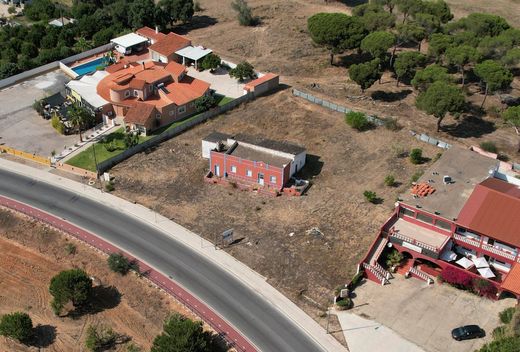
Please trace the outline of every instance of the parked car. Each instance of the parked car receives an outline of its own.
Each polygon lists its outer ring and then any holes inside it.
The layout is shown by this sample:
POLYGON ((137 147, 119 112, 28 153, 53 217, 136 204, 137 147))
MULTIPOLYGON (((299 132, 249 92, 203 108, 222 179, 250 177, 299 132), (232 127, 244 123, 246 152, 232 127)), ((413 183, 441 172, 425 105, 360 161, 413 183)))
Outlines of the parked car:
POLYGON ((452 330, 452 336, 455 340, 459 341, 464 340, 477 338, 481 338, 485 336, 485 331, 482 329, 477 325, 466 325, 468 326, 463 326, 456 328, 452 330))

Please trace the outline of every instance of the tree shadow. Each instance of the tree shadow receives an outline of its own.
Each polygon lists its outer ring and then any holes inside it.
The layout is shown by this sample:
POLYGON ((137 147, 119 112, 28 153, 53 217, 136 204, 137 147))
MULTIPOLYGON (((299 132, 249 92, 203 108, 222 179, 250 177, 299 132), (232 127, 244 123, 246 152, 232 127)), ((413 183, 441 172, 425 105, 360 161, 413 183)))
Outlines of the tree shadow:
POLYGON ((462 120, 453 124, 443 126, 443 130, 452 136, 462 138, 480 137, 484 135, 489 134, 495 131, 496 127, 494 123, 489 121, 486 121, 473 115, 469 115, 462 118, 462 120))
POLYGON ((177 34, 184 35, 188 34, 192 30, 200 29, 212 26, 218 23, 217 19, 213 17, 205 15, 195 15, 188 23, 180 25, 175 28, 177 34))
POLYGON ((110 309, 117 307, 121 301, 121 295, 115 286, 103 286, 102 285, 93 287, 88 303, 83 306, 77 307, 66 315, 72 318, 77 319, 88 314, 96 314, 104 311, 110 309))
POLYGON ((366 53, 360 53, 356 51, 345 55, 338 55, 339 60, 336 60, 337 64, 336 65, 342 66, 347 68, 354 64, 358 64, 366 62, 371 60, 371 58, 370 54, 366 53))
POLYGON ((55 342, 56 336, 56 327, 49 325, 37 325, 33 330, 34 335, 32 340, 30 343, 31 346, 39 348, 47 348, 55 342))
POLYGON ((386 102, 393 102, 401 100, 405 98, 410 94, 412 93, 412 90, 408 89, 406 89, 399 92, 387 92, 379 90, 375 91, 371 94, 372 99, 381 101, 386 102))
MULTIPOLYGON (((349 7, 353 7, 364 4, 368 3, 368 0, 340 0, 338 1, 349 7)), ((326 0, 326 2, 332 2, 332 0, 326 0)))

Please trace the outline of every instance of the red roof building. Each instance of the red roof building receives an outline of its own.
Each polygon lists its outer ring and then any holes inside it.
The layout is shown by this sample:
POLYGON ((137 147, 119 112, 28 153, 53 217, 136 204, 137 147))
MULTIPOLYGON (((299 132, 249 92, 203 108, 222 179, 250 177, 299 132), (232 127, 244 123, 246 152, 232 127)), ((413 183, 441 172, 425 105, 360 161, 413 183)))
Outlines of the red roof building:
POLYGON ((150 58, 154 61, 168 63, 173 61, 180 62, 182 58, 181 58, 176 55, 176 51, 182 49, 191 45, 191 41, 188 39, 172 32, 171 32, 166 35, 150 46, 149 45, 148 49, 150 53, 150 58))
POLYGON ((448 269, 463 272, 475 279, 483 280, 496 290, 496 299, 504 293, 512 294, 520 299, 520 187, 495 177, 503 177, 499 168, 499 161, 470 151, 451 147, 421 178, 411 191, 401 196, 396 204, 395 211, 382 228, 360 265, 368 278, 381 284, 388 283, 388 274, 382 261, 383 253, 390 247, 396 249, 409 259, 406 271, 409 275, 433 282, 433 277, 448 269), (421 185, 435 192, 417 192, 421 185))
POLYGON ((166 34, 159 32, 157 28, 155 30, 151 28, 145 26, 137 30, 136 33, 148 39, 150 44, 154 44, 158 41, 166 37, 166 34))

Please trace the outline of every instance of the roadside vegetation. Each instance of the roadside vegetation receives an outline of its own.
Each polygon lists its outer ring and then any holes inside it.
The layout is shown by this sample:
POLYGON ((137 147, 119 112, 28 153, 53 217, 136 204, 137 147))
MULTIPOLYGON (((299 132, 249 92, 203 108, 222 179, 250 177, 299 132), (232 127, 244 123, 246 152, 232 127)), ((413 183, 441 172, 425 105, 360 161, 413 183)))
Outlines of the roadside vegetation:
POLYGON ((494 329, 492 333, 493 341, 487 343, 476 352, 515 352, 520 351, 520 309, 518 305, 515 307, 508 308, 499 313, 500 321, 504 324, 494 329))

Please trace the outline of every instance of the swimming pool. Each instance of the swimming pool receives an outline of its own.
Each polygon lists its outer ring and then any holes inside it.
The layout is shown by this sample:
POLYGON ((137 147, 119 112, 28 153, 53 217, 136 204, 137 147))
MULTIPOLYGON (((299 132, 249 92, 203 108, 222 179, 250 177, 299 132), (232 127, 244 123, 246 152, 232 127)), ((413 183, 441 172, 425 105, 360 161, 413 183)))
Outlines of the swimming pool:
POLYGON ((95 71, 98 66, 100 66, 107 67, 105 58, 102 57, 95 60, 93 60, 73 68, 72 69, 73 71, 79 75, 82 75, 95 71))

